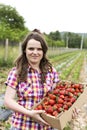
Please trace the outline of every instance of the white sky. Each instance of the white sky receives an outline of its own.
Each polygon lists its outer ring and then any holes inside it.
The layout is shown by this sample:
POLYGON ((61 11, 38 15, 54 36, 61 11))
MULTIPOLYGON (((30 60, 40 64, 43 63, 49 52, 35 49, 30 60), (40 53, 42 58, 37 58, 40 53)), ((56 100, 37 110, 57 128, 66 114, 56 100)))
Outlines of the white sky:
POLYGON ((57 30, 61 32, 62 31, 78 32, 81 33, 87 33, 87 6, 86 2, 87 0, 0 0, 0 3, 6 4, 16 8, 16 9, 19 13, 25 19, 26 23, 26 25, 29 29, 30 30, 34 30, 32 29, 36 28, 40 29, 43 33, 44 32, 48 33, 52 31, 57 31, 57 30))

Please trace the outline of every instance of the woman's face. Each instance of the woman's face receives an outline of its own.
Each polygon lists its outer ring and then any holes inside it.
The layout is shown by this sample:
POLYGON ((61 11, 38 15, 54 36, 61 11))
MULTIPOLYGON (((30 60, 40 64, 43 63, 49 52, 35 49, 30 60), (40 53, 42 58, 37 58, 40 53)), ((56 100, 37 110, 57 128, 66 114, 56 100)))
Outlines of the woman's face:
POLYGON ((28 62, 29 63, 33 65, 38 64, 39 65, 41 60, 43 57, 43 51, 41 45, 42 44, 38 41, 34 39, 30 39, 27 44, 25 52, 26 52, 26 55, 28 62))

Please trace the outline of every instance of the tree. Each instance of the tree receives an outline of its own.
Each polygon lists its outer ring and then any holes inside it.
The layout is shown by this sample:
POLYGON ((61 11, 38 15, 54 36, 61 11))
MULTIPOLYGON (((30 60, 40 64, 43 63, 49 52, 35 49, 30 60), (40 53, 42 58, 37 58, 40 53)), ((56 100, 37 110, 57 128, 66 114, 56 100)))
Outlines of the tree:
POLYGON ((49 38, 50 38, 55 41, 60 40, 61 40, 61 35, 59 31, 55 31, 57 32, 50 32, 49 36, 48 34, 49 38))
POLYGON ((28 28, 25 27, 25 22, 23 17, 19 15, 19 14, 16 10, 16 9, 8 5, 6 5, 0 4, 0 40, 4 40, 2 39, 6 40, 4 39, 9 38, 10 41, 14 41, 12 40, 16 41, 20 41, 21 39, 22 37, 23 39, 22 35, 24 34, 25 37, 25 34, 29 31, 28 28))
POLYGON ((13 28, 17 28, 21 30, 23 30, 25 28, 24 24, 25 22, 23 17, 19 15, 19 14, 16 10, 16 9, 8 5, 6 5, 0 4, 0 23, 5 23, 12 29, 13 28))
POLYGON ((63 36, 63 40, 65 41, 65 45, 67 46, 67 41, 68 43, 68 47, 71 48, 80 48, 81 38, 82 37, 78 34, 69 32, 65 32, 63 36), (68 42, 67 40, 68 38, 68 42))

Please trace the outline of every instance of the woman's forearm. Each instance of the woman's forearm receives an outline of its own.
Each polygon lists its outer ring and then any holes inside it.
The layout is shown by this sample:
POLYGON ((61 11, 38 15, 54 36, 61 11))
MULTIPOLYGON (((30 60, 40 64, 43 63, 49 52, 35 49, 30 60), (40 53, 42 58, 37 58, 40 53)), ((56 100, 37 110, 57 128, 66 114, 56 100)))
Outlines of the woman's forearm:
POLYGON ((31 111, 18 104, 14 99, 8 99, 10 98, 6 99, 5 99, 4 103, 6 107, 14 111, 19 112, 28 116, 31 116, 31 111))

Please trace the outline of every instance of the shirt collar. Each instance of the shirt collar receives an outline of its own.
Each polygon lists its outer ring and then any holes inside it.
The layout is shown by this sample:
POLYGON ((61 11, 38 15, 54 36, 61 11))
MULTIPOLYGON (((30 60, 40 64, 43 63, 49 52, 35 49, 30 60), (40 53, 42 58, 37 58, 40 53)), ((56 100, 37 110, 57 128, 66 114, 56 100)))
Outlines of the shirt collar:
POLYGON ((28 72, 34 72, 35 71, 31 66, 29 63, 28 68, 28 72))

